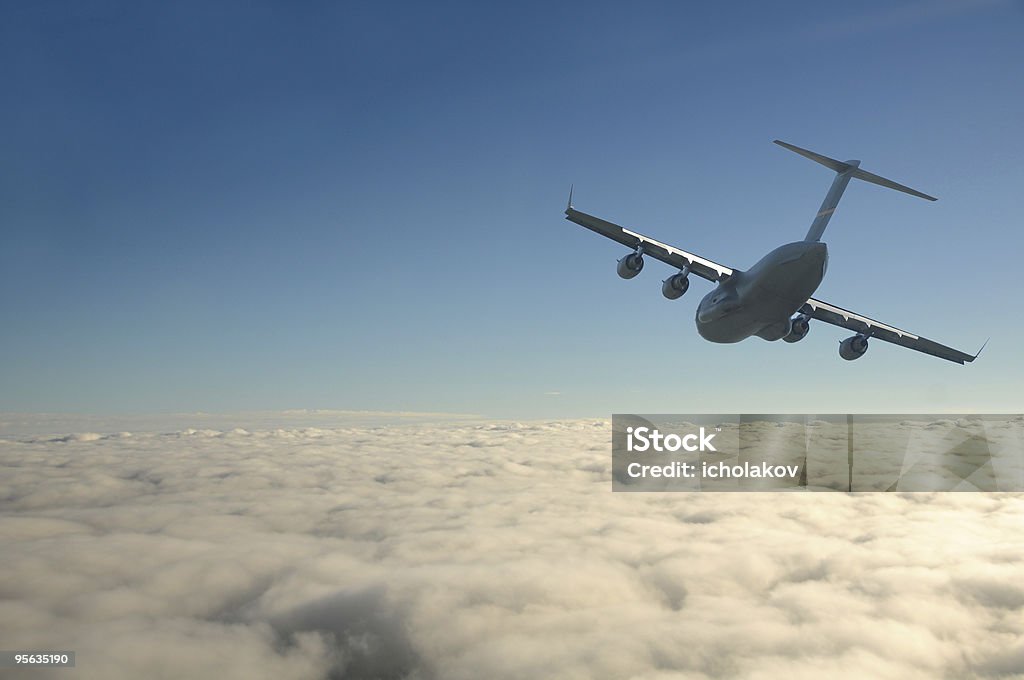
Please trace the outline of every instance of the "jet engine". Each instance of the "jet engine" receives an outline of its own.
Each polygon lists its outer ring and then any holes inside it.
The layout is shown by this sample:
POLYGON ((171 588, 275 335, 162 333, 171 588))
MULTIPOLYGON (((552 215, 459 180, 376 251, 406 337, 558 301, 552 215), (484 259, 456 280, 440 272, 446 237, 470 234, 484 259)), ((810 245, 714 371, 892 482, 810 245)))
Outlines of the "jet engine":
POLYGON ((868 337, 862 334, 858 334, 842 341, 840 345, 839 354, 845 360, 851 361, 860 357, 867 351, 868 345, 868 337))
POLYGON ((644 261, 641 253, 632 253, 618 260, 617 267, 617 272, 620 277, 624 279, 630 279, 636 276, 643 269, 644 261))
POLYGON ((678 299, 687 292, 689 284, 687 273, 678 273, 663 281, 662 292, 665 298, 672 300, 678 299))
POLYGON ((809 317, 803 314, 799 314, 792 319, 791 324, 790 331, 783 339, 785 342, 794 343, 803 339, 809 333, 809 317))

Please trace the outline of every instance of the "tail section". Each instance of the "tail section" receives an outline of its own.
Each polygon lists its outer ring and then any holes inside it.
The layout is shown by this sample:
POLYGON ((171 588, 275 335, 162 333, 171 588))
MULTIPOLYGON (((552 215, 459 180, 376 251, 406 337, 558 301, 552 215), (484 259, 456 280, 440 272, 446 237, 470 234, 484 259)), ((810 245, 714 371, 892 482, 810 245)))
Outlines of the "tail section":
POLYGON ((854 160, 840 163, 831 159, 824 159, 843 168, 836 170, 837 174, 828 192, 805 237, 804 241, 819 241, 823 234, 831 217, 838 205, 840 199, 850 181, 858 170, 859 161, 854 160))
POLYGON ((850 180, 855 178, 899 191, 931 201, 938 199, 882 177, 859 169, 860 161, 854 160, 842 162, 778 140, 773 140, 776 144, 814 161, 836 172, 837 174, 804 240, 809 241, 819 241, 850 180))

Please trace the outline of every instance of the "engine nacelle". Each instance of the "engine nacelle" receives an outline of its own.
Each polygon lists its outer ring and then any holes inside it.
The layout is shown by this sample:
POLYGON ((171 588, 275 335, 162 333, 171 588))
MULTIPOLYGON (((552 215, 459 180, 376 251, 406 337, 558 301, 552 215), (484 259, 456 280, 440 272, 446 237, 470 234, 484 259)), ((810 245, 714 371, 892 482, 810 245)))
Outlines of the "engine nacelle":
POLYGON ((809 317, 803 314, 799 314, 791 320, 790 332, 782 339, 786 342, 793 343, 802 340, 809 333, 809 317))
POLYGON ((689 283, 687 274, 678 273, 663 281, 662 292, 665 298, 672 300, 678 299, 687 292, 689 283))
POLYGON ((862 334, 858 334, 842 341, 840 345, 839 354, 845 360, 851 361, 860 357, 867 351, 868 345, 868 338, 862 334))
POLYGON ((636 253, 632 253, 618 260, 617 267, 617 272, 620 277, 624 279, 630 279, 636 276, 643 269, 644 263, 642 255, 636 253))

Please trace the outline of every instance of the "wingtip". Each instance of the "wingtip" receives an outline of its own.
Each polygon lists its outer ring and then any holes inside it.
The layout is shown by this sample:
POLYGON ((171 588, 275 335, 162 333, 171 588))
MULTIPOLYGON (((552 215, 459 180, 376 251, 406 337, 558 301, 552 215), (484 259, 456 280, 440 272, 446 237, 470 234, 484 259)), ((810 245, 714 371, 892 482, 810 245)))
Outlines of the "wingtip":
POLYGON ((978 352, 972 356, 970 355, 964 355, 963 359, 959 362, 964 365, 972 362, 978 358, 987 345, 991 338, 987 338, 978 351, 978 352))
POLYGON ((566 208, 567 213, 573 209, 573 195, 574 185, 571 183, 569 195, 566 208))
POLYGON ((991 338, 989 336, 978 351, 971 360, 977 359, 985 348, 991 338))

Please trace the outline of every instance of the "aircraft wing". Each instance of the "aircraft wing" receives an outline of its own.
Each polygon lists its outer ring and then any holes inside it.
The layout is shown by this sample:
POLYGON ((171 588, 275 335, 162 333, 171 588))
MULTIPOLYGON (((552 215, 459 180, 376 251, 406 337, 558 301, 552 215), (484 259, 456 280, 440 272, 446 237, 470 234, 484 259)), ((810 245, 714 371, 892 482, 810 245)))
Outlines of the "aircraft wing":
POLYGON ((877 321, 819 300, 810 298, 799 311, 813 318, 875 338, 961 364, 972 362, 981 353, 971 355, 922 337, 877 321))
POLYGON ((567 219, 635 250, 638 246, 643 246, 644 254, 680 269, 688 265, 692 273, 713 282, 723 281, 733 274, 733 269, 663 243, 615 224, 585 213, 575 210, 570 203, 565 212, 567 219))

